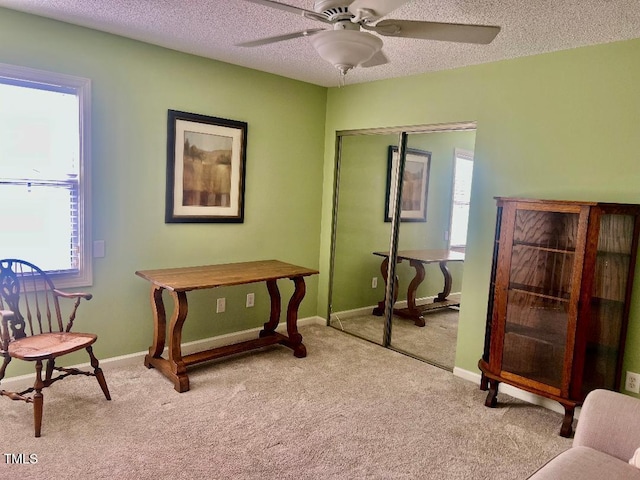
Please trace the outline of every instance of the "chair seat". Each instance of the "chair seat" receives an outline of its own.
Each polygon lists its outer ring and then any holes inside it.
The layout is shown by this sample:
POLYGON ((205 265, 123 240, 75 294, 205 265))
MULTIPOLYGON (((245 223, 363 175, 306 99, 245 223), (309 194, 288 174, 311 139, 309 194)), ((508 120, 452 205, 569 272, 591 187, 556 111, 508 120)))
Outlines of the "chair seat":
POLYGON ((45 333, 31 336, 16 340, 10 343, 8 348, 8 352, 11 357, 18 358, 23 360, 32 361, 50 359, 72 352, 83 349, 93 344, 97 339, 97 335, 85 333, 63 332, 57 333, 45 333))

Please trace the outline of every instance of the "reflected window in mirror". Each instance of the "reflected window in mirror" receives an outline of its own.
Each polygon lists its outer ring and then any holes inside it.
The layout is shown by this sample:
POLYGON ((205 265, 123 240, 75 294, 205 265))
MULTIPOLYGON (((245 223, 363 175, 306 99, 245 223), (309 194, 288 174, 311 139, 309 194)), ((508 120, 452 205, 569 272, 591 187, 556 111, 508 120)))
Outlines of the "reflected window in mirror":
POLYGON ((464 252, 466 247, 467 229, 469 214, 473 166, 473 157, 474 153, 472 151, 456 148, 454 152, 454 169, 452 195, 452 199, 451 218, 449 236, 449 249, 457 251, 464 252))

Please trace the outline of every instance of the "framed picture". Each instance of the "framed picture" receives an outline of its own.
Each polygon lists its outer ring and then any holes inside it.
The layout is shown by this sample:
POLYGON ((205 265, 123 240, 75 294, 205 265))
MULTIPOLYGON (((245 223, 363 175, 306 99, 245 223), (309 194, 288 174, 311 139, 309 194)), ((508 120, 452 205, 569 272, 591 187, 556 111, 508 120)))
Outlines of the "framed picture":
POLYGON ((165 223, 211 223, 215 222, 242 223, 244 219, 245 174, 247 131, 247 123, 191 113, 168 110, 167 168, 166 205, 165 223))
MULTIPOLYGON (((402 184, 401 213, 400 220, 408 222, 426 222, 427 214, 428 187, 431 153, 426 151, 408 148, 406 152, 406 160, 402 184)), ((391 222, 392 210, 391 200, 396 196, 395 189, 396 181, 393 177, 398 160, 398 146, 389 146, 388 153, 387 183, 385 209, 385 222, 391 222)))

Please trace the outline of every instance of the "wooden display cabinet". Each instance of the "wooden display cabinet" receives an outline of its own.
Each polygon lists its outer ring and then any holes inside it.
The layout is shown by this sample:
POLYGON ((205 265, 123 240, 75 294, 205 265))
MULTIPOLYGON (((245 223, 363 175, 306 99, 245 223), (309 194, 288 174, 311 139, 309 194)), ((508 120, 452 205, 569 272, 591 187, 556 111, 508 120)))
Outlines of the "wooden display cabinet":
POLYGON ((485 406, 494 407, 497 402, 498 384, 503 382, 559 402, 566 410, 559 435, 567 437, 571 435, 575 407, 581 404, 589 391, 598 388, 619 390, 623 355, 640 228, 640 205, 565 201, 553 201, 513 198, 497 198, 498 209, 484 352, 478 366, 482 373, 481 388, 488 391, 485 406))

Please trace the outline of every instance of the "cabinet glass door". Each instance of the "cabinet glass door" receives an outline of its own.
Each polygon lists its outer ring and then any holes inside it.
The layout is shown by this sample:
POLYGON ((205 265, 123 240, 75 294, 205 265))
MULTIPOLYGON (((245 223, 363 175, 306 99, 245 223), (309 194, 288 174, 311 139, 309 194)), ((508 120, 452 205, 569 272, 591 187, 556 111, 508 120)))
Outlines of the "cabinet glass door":
POLYGON ((576 246, 578 242, 579 212, 565 212, 517 209, 515 213, 513 235, 510 247, 510 267, 506 301, 506 315, 502 362, 502 370, 551 387, 550 392, 558 394, 563 387, 563 375, 565 360, 573 352, 567 352, 567 334, 571 319, 576 313, 572 306, 572 287, 576 266, 576 246))
POLYGON ((591 311, 585 355, 585 361, 582 387, 583 395, 595 388, 616 389, 616 370, 621 341, 626 293, 632 254, 632 245, 635 217, 631 215, 606 214, 601 216, 599 230, 593 287, 591 299, 591 311))

